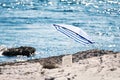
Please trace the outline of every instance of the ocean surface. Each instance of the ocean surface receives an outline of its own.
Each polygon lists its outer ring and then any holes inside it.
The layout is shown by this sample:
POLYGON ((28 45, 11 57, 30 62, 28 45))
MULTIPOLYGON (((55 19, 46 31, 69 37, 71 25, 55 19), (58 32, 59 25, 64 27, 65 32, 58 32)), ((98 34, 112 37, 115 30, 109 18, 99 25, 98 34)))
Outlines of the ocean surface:
POLYGON ((36 54, 33 56, 28 58, 19 56, 20 57, 6 57, 1 55, 0 58, 0 62, 16 61, 23 60, 41 58, 60 55, 65 54, 72 54, 81 51, 92 49, 100 49, 116 51, 120 51, 120 0, 0 0, 0 46, 9 48, 13 47, 28 46, 35 47, 36 49, 36 54), (53 24, 66 24, 75 26, 80 28, 84 30, 95 42, 95 44, 89 45, 83 45, 74 41, 63 34, 59 32, 54 28, 53 24))

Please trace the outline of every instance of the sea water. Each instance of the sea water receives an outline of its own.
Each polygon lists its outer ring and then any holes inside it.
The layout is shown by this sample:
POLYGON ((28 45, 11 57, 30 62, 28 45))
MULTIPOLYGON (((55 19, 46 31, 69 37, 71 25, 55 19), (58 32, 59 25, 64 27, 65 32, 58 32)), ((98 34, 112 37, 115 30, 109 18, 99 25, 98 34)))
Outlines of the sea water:
MULTIPOLYGON (((32 59, 48 57, 52 56, 56 56, 64 54, 73 54, 79 51, 82 51, 92 49, 102 49, 107 50, 120 51, 120 0, 0 0, 0 46, 9 48, 13 47, 28 46, 34 47, 36 48, 36 52, 34 56, 28 58, 26 57, 22 57, 22 60, 32 59), (80 28, 84 30, 95 42, 95 44, 91 45, 83 45, 74 41, 63 34, 59 32, 54 28, 53 24, 66 24, 75 26, 80 28)), ((21 57, 10 57, 0 56, 0 62, 12 61, 16 61, 20 59, 21 59, 21 57)))

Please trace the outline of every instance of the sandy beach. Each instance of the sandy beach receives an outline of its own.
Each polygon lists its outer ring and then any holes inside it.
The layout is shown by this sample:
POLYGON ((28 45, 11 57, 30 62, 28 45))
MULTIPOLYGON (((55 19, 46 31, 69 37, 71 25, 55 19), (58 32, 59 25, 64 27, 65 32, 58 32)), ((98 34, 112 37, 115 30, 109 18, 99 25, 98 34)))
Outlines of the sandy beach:
POLYGON ((42 59, 38 59, 26 61, 10 63, 1 63, 0 66, 0 80, 120 80, 120 52, 107 51, 103 50, 99 50, 95 49, 96 50, 91 50, 79 52, 72 55, 72 64, 69 66, 64 66, 62 63, 62 59, 64 56, 65 55, 60 56, 56 56, 42 59))
POLYGON ((120 80, 120 0, 0 0, 0 80, 120 80))

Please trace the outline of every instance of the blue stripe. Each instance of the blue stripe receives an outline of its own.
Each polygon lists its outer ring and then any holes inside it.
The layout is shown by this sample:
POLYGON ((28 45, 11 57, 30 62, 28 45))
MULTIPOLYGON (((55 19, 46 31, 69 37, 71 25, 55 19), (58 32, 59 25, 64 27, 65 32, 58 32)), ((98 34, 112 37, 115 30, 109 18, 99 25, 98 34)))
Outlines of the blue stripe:
POLYGON ((87 41, 92 44, 94 42, 92 42, 84 37, 80 35, 77 33, 75 33, 75 32, 64 27, 57 25, 60 27, 67 30, 72 32, 79 36, 83 39, 87 41))
POLYGON ((69 33, 64 31, 64 32, 59 29, 56 29, 59 31, 63 33, 69 37, 75 40, 76 41, 81 43, 82 42, 87 44, 89 44, 83 41, 81 41, 79 37, 75 37, 74 35, 70 34, 69 33), (69 35, 68 36, 68 34, 69 34, 69 35))
POLYGON ((63 31, 70 35, 75 39, 79 40, 85 43, 89 43, 88 42, 81 40, 84 39, 80 37, 80 36, 75 34, 75 33, 68 31, 70 30, 67 31, 65 30, 63 31), (81 39, 80 40, 80 38, 81 38, 81 39))
MULTIPOLYGON (((69 37, 75 40, 76 41, 81 43, 82 42, 88 44, 90 43, 86 42, 85 42, 80 39, 81 37, 80 36, 75 34, 75 33, 70 31, 71 30, 66 29, 69 30, 67 31, 62 27, 56 27, 57 30, 63 33, 69 37)), ((82 39, 83 39, 83 38, 82 37, 82 39)))
POLYGON ((63 33, 69 37, 75 39, 78 43, 80 41, 87 44, 92 43, 90 44, 94 43, 89 40, 78 34, 74 32, 73 31, 58 25, 54 25, 57 30, 63 33), (86 41, 88 42, 85 42, 81 40, 82 39, 86 41), (66 30, 67 30, 67 31, 66 32, 66 30), (76 35, 76 36, 75 37, 75 35, 76 35), (80 38, 81 38, 81 39, 80 39, 80 38))

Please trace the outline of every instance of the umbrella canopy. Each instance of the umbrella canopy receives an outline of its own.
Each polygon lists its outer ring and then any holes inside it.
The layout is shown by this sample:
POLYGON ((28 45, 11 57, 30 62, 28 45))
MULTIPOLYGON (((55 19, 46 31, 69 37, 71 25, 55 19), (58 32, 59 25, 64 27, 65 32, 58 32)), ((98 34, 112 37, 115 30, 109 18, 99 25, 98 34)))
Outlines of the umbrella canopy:
POLYGON ((54 27, 59 31, 69 37, 80 43, 85 44, 93 44, 94 43, 90 37, 88 36, 86 32, 85 32, 81 29, 77 27, 71 25, 59 24, 53 24, 54 27))

